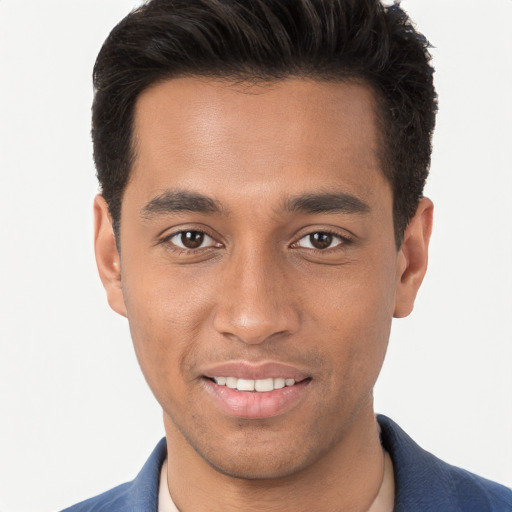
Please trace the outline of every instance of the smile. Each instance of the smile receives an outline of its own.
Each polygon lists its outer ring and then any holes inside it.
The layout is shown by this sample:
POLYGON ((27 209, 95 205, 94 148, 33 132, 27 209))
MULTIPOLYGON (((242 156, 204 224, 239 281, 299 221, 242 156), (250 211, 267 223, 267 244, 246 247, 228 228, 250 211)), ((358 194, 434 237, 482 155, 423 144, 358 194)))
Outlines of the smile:
POLYGON ((294 379, 281 377, 275 378, 255 379, 257 380, 232 377, 217 376, 212 378, 216 384, 241 391, 265 393, 295 385, 296 381, 294 379))
POLYGON ((233 418, 258 419, 270 418, 282 415, 294 408, 308 396, 312 378, 308 378, 298 381, 283 378, 247 379, 220 376, 222 377, 203 378, 204 388, 213 399, 213 403, 225 414, 233 418))
POLYGON ((232 418, 258 419, 271 418, 285 414, 307 399, 311 392, 313 378, 305 371, 290 365, 271 361, 255 363, 234 360, 201 368, 203 388, 212 399, 215 407, 232 418))

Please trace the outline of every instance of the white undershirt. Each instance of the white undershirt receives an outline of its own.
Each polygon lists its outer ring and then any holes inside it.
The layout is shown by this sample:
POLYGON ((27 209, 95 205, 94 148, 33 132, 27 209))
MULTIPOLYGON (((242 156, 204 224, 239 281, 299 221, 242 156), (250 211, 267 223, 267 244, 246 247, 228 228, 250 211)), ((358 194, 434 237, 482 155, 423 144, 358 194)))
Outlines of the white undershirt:
POLYGON ((171 497, 168 487, 167 478, 167 458, 163 464, 161 469, 159 485, 158 508, 158 512, 179 512, 171 497))

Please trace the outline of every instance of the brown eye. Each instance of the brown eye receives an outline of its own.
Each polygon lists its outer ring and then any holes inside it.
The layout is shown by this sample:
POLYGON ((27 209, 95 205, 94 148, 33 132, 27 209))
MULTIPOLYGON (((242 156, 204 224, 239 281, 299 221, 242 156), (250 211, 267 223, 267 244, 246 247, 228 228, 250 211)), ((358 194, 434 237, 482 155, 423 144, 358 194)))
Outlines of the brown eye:
POLYGON ((298 241, 297 244, 300 247, 312 249, 323 250, 338 246, 342 243, 342 239, 338 236, 327 232, 315 232, 305 236, 298 241))
POLYGON ((194 231, 182 231, 178 233, 171 237, 170 241, 175 245, 181 248, 186 249, 195 249, 214 246, 215 242, 212 238, 205 233, 200 231, 194 231))
POLYGON ((331 234, 325 233, 314 233, 309 236, 311 245, 318 249, 326 249, 331 245, 333 237, 331 234))
POLYGON ((204 233, 192 231, 182 232, 180 236, 182 245, 187 248, 194 249, 200 247, 203 242, 204 238, 204 233))

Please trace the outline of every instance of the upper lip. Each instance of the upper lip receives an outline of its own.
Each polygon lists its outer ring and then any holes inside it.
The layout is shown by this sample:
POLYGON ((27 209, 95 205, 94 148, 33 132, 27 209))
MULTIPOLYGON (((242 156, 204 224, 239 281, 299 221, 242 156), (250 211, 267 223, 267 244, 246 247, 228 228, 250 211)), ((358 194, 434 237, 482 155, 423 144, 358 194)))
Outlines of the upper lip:
POLYGON ((255 363, 244 361, 231 361, 206 367, 202 370, 202 374, 206 377, 210 378, 223 376, 224 377, 234 377, 240 379, 256 380, 272 378, 277 378, 294 379, 297 383, 309 377, 307 374, 292 366, 286 364, 274 362, 255 363))

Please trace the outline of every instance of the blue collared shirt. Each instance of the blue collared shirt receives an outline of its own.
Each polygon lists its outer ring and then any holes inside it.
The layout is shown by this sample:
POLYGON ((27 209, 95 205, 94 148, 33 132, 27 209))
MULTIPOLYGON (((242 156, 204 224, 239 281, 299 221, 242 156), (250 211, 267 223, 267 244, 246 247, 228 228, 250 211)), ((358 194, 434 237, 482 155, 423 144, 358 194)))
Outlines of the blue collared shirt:
MULTIPOLYGON (((380 415, 377 418, 381 428, 381 443, 390 455, 393 462, 395 485, 395 499, 394 512, 512 512, 512 490, 456 467, 447 464, 421 448, 395 423, 387 417, 380 415)), ((161 467, 166 457, 166 443, 165 438, 159 442, 140 472, 134 480, 114 488, 100 495, 66 509, 61 512, 158 512, 158 489, 161 467)))

